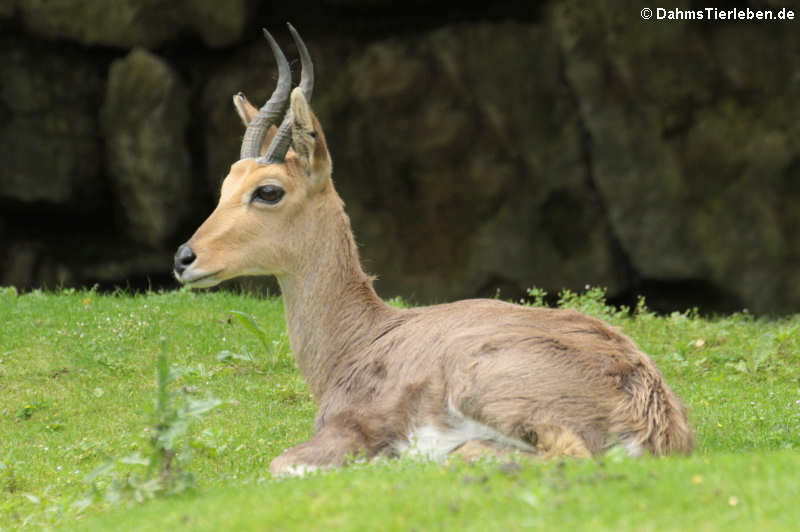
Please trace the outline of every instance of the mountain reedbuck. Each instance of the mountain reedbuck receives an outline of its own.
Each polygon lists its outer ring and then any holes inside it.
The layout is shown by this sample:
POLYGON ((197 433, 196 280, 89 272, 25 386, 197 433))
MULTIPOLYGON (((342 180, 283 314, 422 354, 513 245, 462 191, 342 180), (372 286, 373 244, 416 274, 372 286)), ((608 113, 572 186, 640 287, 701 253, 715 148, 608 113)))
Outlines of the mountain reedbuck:
POLYGON ((361 267, 348 216, 331 180, 332 166, 323 131, 309 105, 313 87, 313 66, 303 41, 290 25, 302 64, 300 85, 292 91, 289 63, 270 34, 263 30, 279 66, 278 87, 259 111, 240 92, 232 100, 246 127, 239 158, 223 182, 218 206, 173 258, 176 278, 190 287, 209 287, 236 276, 275 274, 282 291, 290 340, 297 364, 319 406, 314 437, 274 458, 269 469, 275 474, 301 474, 312 469, 340 466, 353 456, 393 456, 407 451, 439 459, 454 451, 465 455, 518 450, 548 457, 559 455, 589 457, 619 444, 632 456, 646 450, 654 454, 690 453, 694 443, 683 404, 668 386, 653 361, 615 327, 575 311, 525 307, 495 300, 477 299, 410 309, 395 309, 381 300, 361 267))

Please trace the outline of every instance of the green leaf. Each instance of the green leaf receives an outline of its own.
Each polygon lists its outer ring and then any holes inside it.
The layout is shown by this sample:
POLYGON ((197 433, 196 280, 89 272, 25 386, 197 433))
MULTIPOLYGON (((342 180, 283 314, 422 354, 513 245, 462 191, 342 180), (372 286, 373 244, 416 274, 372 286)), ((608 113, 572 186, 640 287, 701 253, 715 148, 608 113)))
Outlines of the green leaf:
POLYGON ((222 404, 222 401, 210 395, 203 399, 198 400, 194 399, 188 399, 186 402, 186 406, 184 412, 185 415, 193 417, 197 417, 202 415, 222 404))
POLYGON ((258 326, 253 317, 246 313, 241 311, 232 310, 230 312, 235 319, 240 323, 249 331, 257 337, 267 351, 269 352, 270 348, 268 338, 266 332, 258 326))
POLYGON ((98 478, 105 475, 109 473, 114 469, 115 465, 113 462, 109 461, 102 464, 86 475, 83 480, 87 484, 91 483, 98 478))
POLYGON ((142 456, 140 452, 136 452, 128 455, 118 460, 119 463, 134 465, 143 465, 148 466, 150 463, 150 459, 142 456))
POLYGON ((226 350, 222 350, 217 356, 217 360, 223 362, 227 362, 233 360, 241 360, 249 362, 254 362, 254 357, 250 353, 246 351, 242 354, 237 353, 226 350))
POLYGON ((91 497, 84 497, 77 500, 70 505, 70 509, 71 508, 78 513, 80 513, 91 505, 93 501, 91 497))

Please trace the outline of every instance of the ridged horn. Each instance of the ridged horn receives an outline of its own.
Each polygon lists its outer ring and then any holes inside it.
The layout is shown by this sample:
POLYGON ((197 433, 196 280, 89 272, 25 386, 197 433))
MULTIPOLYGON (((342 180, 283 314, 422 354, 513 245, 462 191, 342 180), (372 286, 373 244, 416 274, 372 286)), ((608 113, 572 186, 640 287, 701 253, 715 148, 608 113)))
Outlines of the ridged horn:
MULTIPOLYGON (((256 160, 261 164, 273 164, 283 162, 292 140, 292 124, 293 118, 290 108, 286 114, 264 155, 256 160)), ((314 75, 313 64, 306 46, 299 34, 291 24, 287 23, 290 32, 296 44, 301 60, 301 76, 299 85, 307 102, 310 102, 312 96, 314 83, 314 75)))
POLYGON ((268 130, 271 124, 277 124, 287 104, 291 88, 291 74, 288 61, 275 40, 267 30, 263 28, 263 33, 271 48, 278 67, 278 80, 274 91, 268 100, 248 125, 244 135, 240 151, 240 159, 258 157, 268 130))
POLYGON ((264 155, 256 160, 260 164, 274 164, 283 162, 292 140, 292 126, 293 118, 291 108, 286 114, 264 155))

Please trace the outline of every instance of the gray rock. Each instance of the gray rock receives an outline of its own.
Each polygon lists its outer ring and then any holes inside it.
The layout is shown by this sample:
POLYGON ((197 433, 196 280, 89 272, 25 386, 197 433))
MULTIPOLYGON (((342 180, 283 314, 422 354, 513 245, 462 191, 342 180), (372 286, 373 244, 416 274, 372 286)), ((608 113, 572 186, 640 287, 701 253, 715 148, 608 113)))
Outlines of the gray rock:
MULTIPOLYGON (((530 25, 506 23, 450 24, 434 32, 416 30, 384 13, 381 28, 373 28, 363 14, 382 8, 383 0, 328 0, 326 24, 314 33, 298 22, 314 58, 318 81, 313 104, 325 128, 335 164, 334 179, 347 204, 368 270, 382 275, 377 288, 385 295, 403 294, 424 301, 500 293, 509 298, 533 283, 551 290, 594 284, 609 286, 611 294, 642 289, 700 291, 758 312, 797 312, 800 302, 800 35, 793 24, 711 24, 643 22, 636 11, 608 1, 592 4, 565 1, 544 6, 530 25), (398 30, 399 37, 366 44, 362 40, 398 30)), ((0 284, 111 283, 152 275, 167 280, 171 251, 210 211, 221 180, 237 157, 243 128, 231 105, 230 95, 242 90, 259 106, 273 89, 274 65, 267 45, 260 40, 219 53, 206 48, 238 42, 250 1, 228 3, 154 0, 109 3, 96 0, 0 0, 0 156, 4 169, 0 183, 0 284), (167 53, 193 83, 191 93, 163 59, 139 50, 113 64, 104 90, 110 47, 158 47, 174 42, 167 53)), ((296 52, 287 31, 265 22, 274 33, 297 70, 296 52)))
POLYGON ((559 59, 555 41, 547 29, 513 24, 458 25, 426 35, 375 43, 348 63, 337 80, 320 89, 315 105, 327 134, 335 164, 334 179, 347 204, 368 270, 381 274, 377 287, 384 295, 411 294, 423 302, 482 294, 491 296, 498 287, 507 298, 534 284, 553 290, 601 283, 616 292, 625 287, 612 252, 611 236, 602 207, 588 177, 577 106, 559 74, 559 59))
POLYGON ((92 209, 101 201, 103 188, 102 169, 102 143, 98 132, 97 107, 103 91, 102 67, 76 53, 45 47, 25 39, 5 37, 0 42, 0 132, 0 161, 4 162, 0 184, 0 199, 17 203, 42 203, 69 209, 92 209))
MULTIPOLYGON (((168 41, 175 40, 187 30, 199 36, 210 47, 229 46, 240 39, 248 13, 248 0, 232 0, 222 3, 211 0, 120 0, 110 3, 104 0, 16 0, 15 6, 25 27, 31 32, 50 39, 67 39, 86 45, 103 45, 129 48, 135 46, 154 48, 168 41)), ((10 10, 7 4, 3 9, 10 10)))
MULTIPOLYGON (((274 88, 274 82, 277 78, 274 62, 266 42, 259 41, 251 46, 231 52, 220 65, 213 66, 205 76, 206 81, 202 94, 202 110, 204 129, 204 156, 206 160, 207 173, 205 183, 212 197, 216 197, 222 180, 228 172, 231 165, 238 160, 242 137, 245 129, 232 104, 232 96, 242 91, 256 107, 262 106, 274 88)), ((283 47, 286 40, 278 38, 283 47)), ((284 53, 290 53, 288 49, 284 53)))
POLYGON ((684 213, 688 184, 673 146, 664 138, 666 129, 684 127, 681 116, 669 117, 694 101, 710 98, 710 94, 692 91, 705 88, 707 71, 681 60, 683 47, 696 44, 685 38, 676 38, 668 49, 659 49, 666 31, 685 33, 689 25, 645 24, 635 19, 640 28, 626 21, 626 10, 607 5, 588 7, 564 3, 556 9, 555 23, 566 60, 566 75, 580 105, 582 119, 590 137, 593 178, 608 208, 608 215, 614 231, 636 269, 647 277, 688 279, 701 276, 703 262, 690 235, 684 213), (681 73, 669 67, 677 62, 693 72, 691 79, 681 80, 681 73), (612 36, 607 34, 613 28, 624 28, 612 36), (656 96, 651 91, 662 89, 656 96))
POLYGON ((9 18, 14 14, 14 10, 16 2, 16 0, 0 0, 0 19, 9 18))
POLYGON ((709 25, 644 23, 611 1, 591 4, 565 2, 553 7, 553 20, 565 58, 567 78, 580 103, 581 117, 590 136, 593 178, 606 206, 613 231, 641 278, 675 281, 703 279, 737 298, 743 305, 759 312, 795 309, 800 302, 800 270, 796 267, 800 246, 797 230, 800 205, 796 182, 800 156, 797 113, 800 90, 800 35, 786 24, 709 25))
POLYGON ((191 206, 190 156, 188 150, 186 132, 189 116, 187 91, 178 76, 163 60, 144 50, 136 49, 124 58, 114 62, 110 69, 106 93, 102 109, 102 120, 106 138, 106 159, 116 200, 121 206, 122 224, 133 240, 155 246, 163 244, 174 232, 191 206))

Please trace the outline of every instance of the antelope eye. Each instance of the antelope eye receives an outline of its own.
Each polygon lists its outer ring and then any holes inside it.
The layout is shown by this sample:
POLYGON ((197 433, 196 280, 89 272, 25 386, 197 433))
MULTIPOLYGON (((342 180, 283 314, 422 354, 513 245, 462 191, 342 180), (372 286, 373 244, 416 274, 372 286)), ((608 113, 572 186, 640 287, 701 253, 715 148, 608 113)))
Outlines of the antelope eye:
POLYGON ((275 205, 282 199, 285 194, 285 190, 279 186, 270 184, 259 187, 255 190, 252 197, 252 201, 264 203, 270 205, 275 205))

